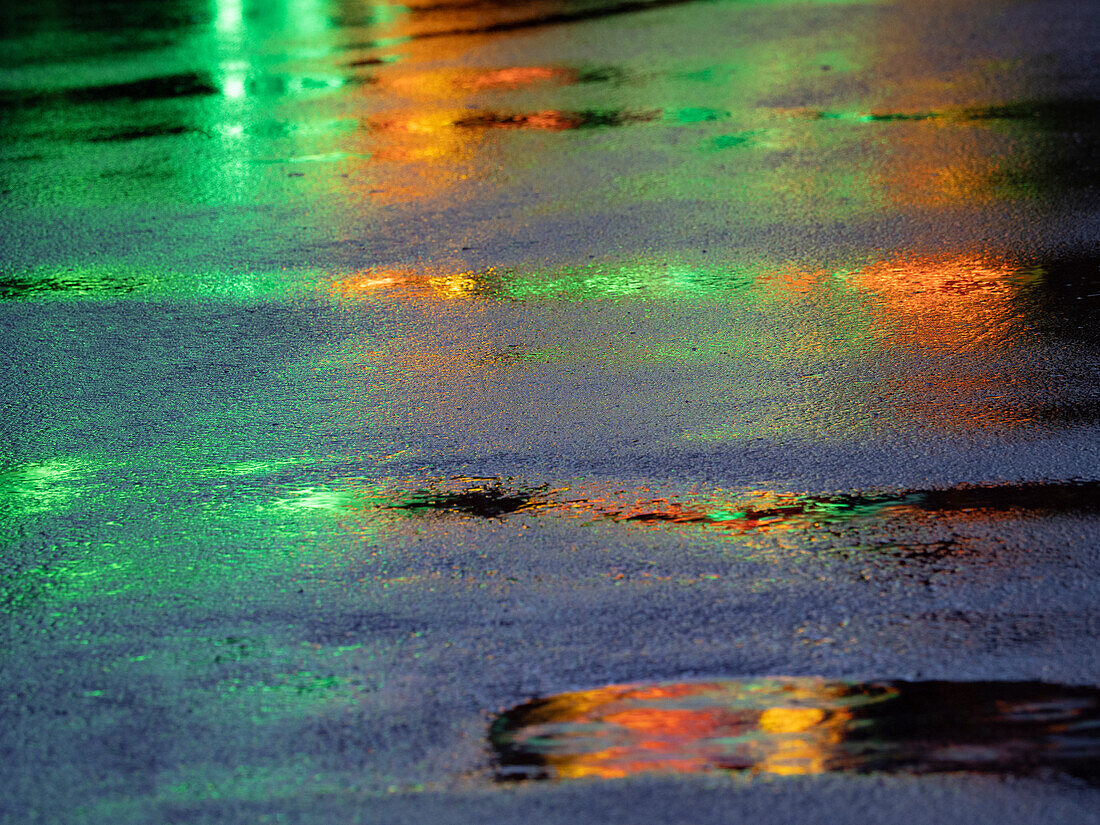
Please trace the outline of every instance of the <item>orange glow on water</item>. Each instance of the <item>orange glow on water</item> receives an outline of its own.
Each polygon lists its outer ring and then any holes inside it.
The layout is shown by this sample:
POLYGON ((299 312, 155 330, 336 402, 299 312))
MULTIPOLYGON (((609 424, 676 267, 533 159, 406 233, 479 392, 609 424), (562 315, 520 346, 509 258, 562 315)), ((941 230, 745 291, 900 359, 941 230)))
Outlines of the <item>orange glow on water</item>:
POLYGON ((875 296, 885 314, 879 333, 882 349, 933 358, 920 371, 892 381, 882 389, 898 401, 899 411, 908 417, 959 430, 1015 427, 1030 420, 1030 416, 1015 403, 1020 388, 996 368, 995 359, 1006 356, 1021 343, 1026 324, 1020 292, 1041 278, 1041 272, 1012 263, 993 261, 974 255, 902 258, 872 265, 855 274, 853 284, 875 296), (965 366, 943 362, 944 357, 954 359, 961 353, 972 353, 965 366))
POLYGON ((391 7, 385 22, 377 31, 385 50, 400 49, 400 60, 380 62, 371 68, 370 82, 362 85, 358 94, 366 116, 361 119, 362 131, 355 136, 356 151, 370 159, 348 185, 356 195, 378 204, 398 204, 430 198, 466 198, 470 183, 493 175, 497 167, 489 152, 493 127, 517 126, 553 131, 575 128, 580 124, 576 116, 548 108, 522 115, 483 116, 511 100, 506 94, 533 86, 570 86, 579 82, 577 70, 550 65, 500 65, 480 67, 476 59, 467 59, 500 37, 493 27, 531 14, 527 5, 409 4, 391 7))
POLYGON ((1004 175, 1004 155, 1012 153, 1011 143, 976 123, 957 124, 948 122, 923 122, 916 128, 907 131, 906 139, 898 144, 881 171, 881 185, 892 201, 900 205, 925 207, 974 206, 991 203, 1003 197, 998 190, 999 181, 1004 175))
POLYGON ((950 325, 957 334, 965 333, 966 329, 993 322, 1012 311, 1012 299, 1026 280, 1034 280, 1016 266, 989 261, 973 254, 953 257, 917 257, 896 259, 873 264, 858 272, 853 280, 856 285, 881 297, 886 308, 898 320, 919 316, 923 328, 931 321, 941 327, 950 325))
POLYGON ((734 690, 720 683, 684 683, 668 685, 606 688, 561 695, 547 701, 533 713, 524 735, 540 737, 575 729, 579 742, 546 752, 544 758, 553 775, 562 778, 617 778, 647 772, 692 773, 733 769, 785 775, 821 773, 829 769, 834 748, 843 738, 843 729, 852 717, 843 700, 847 688, 813 680, 793 680, 772 691, 734 690))
POLYGON ((484 71, 467 79, 456 80, 456 84, 463 85, 476 90, 505 88, 510 89, 541 83, 571 83, 576 81, 576 72, 555 67, 535 66, 523 66, 484 71))

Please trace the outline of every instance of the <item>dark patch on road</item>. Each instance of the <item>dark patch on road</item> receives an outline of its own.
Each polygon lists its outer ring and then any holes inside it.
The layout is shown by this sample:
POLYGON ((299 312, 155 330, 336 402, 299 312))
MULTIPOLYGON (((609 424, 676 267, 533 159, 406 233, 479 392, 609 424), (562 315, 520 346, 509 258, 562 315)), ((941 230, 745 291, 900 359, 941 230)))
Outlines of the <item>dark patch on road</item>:
POLYGON ((1026 483, 1011 485, 965 486, 919 493, 916 505, 919 509, 935 512, 946 512, 968 510, 981 510, 995 512, 1064 513, 1100 513, 1100 482, 1093 481, 1074 482, 1026 483))
POLYGON ((500 482, 488 481, 457 489, 422 489, 407 494, 385 508, 421 514, 433 513, 470 516, 482 518, 499 518, 540 506, 539 489, 511 488, 500 482))
POLYGON ((41 92, 26 92, 19 90, 0 91, 0 108, 43 105, 43 103, 96 104, 123 102, 136 102, 218 95, 220 91, 210 74, 192 72, 160 76, 122 83, 78 87, 41 92))
POLYGON ((168 137, 196 133, 201 133, 201 130, 181 124, 156 124, 146 126, 115 130, 107 130, 89 135, 86 140, 92 143, 105 143, 128 142, 150 138, 168 137))
POLYGON ((1033 287, 1020 293, 1016 299, 1029 324, 1046 335, 1057 339, 1083 342, 1094 345, 1100 340, 1100 324, 1096 323, 1100 315, 1100 254, 1068 255, 1042 262, 1036 268, 1042 275, 1033 287))
POLYGON ((614 127, 656 120, 661 116, 659 111, 594 110, 574 111, 550 110, 523 114, 513 114, 490 112, 474 115, 455 121, 454 125, 460 128, 482 129, 495 128, 517 128, 556 131, 614 127))
POLYGON ((1094 100, 1065 99, 1042 101, 1016 101, 1000 104, 914 112, 874 112, 855 114, 844 112, 818 110, 807 113, 810 117, 823 120, 853 119, 865 122, 886 122, 940 120, 956 122, 967 122, 997 120, 1012 121, 1032 121, 1047 129, 1096 129, 1100 122, 1100 108, 1094 100))
POLYGON ((17 275, 0 275, 0 301, 25 299, 57 293, 97 295, 111 294, 116 295, 136 292, 149 286, 149 282, 133 276, 75 270, 43 274, 30 273, 17 275))

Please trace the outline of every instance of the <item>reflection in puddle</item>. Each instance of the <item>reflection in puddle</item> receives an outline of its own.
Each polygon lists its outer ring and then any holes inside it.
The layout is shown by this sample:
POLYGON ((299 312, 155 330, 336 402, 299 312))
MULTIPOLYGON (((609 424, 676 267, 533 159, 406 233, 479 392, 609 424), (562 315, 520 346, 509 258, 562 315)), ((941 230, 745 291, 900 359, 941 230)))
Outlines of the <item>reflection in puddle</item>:
MULTIPOLYGON (((610 78, 611 74, 597 70, 585 71, 559 66, 536 66, 509 66, 498 68, 475 69, 463 66, 451 68, 388 74, 378 79, 380 88, 409 98, 441 103, 447 102, 448 95, 487 91, 509 91, 538 86, 569 86, 583 83, 600 82, 610 78)), ((356 64, 376 65, 382 62, 376 59, 367 59, 356 64)))
POLYGON ((57 458, 40 463, 27 463, 0 470, 0 525, 15 524, 33 514, 58 512, 80 497, 88 497, 98 482, 94 474, 103 468, 103 464, 87 456, 72 456, 65 458, 57 458))
POLYGON ((1081 482, 983 486, 961 486, 955 488, 876 495, 834 495, 814 496, 762 490, 736 494, 724 494, 719 491, 682 502, 667 498, 639 497, 633 502, 600 498, 564 502, 561 506, 579 509, 610 520, 659 528, 666 526, 707 528, 729 534, 798 531, 878 518, 905 518, 923 514, 944 514, 956 519, 971 520, 995 518, 1001 516, 1048 515, 1060 513, 1088 514, 1100 512, 1100 482, 1081 482))
POLYGON ((464 81, 460 80, 456 81, 456 85, 476 90, 497 89, 516 89, 540 83, 563 85, 572 85, 582 81, 578 72, 560 67, 542 66, 517 66, 483 71, 464 81))
POLYGON ((799 678, 610 686, 535 700, 503 713, 491 726, 490 737, 498 780, 627 776, 647 772, 679 773, 741 771, 783 775, 807 775, 838 771, 926 773, 959 771, 1013 775, 1040 775, 1054 770, 1094 782, 1100 777, 1100 692, 1094 688, 1062 686, 1033 682, 885 682, 857 683, 799 678))
POLYGON ((437 514, 499 519, 514 514, 563 514, 652 527, 700 527, 731 534, 802 530, 878 518, 904 518, 923 514, 944 514, 953 518, 993 518, 1005 515, 1100 514, 1100 482, 1028 483, 1014 485, 962 486, 954 488, 873 495, 805 495, 767 490, 733 491, 718 490, 681 497, 654 497, 650 488, 601 492, 594 489, 517 485, 512 479, 459 477, 444 479, 424 479, 364 487, 352 485, 338 500, 355 509, 404 512, 413 515, 437 514))
POLYGON ((842 496, 817 498, 769 491, 756 491, 727 502, 717 501, 683 504, 665 499, 642 499, 620 508, 613 506, 601 508, 601 514, 617 522, 629 522, 652 525, 695 525, 712 527, 725 532, 766 532, 778 529, 789 529, 847 520, 861 516, 871 516, 886 508, 903 506, 916 499, 916 495, 901 497, 868 497, 842 496))

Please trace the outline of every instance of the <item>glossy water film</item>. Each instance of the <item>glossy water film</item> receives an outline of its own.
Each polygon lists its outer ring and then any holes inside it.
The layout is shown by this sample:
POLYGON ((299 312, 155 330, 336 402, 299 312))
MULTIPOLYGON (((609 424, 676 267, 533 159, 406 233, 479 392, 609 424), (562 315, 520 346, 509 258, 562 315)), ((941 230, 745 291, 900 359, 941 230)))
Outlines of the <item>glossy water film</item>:
POLYGON ((1098 4, 1066 0, 13 0, 0 11, 0 819, 22 823, 303 822, 529 823, 658 822, 785 824, 840 820, 1018 825, 1095 821, 1100 548, 1100 325, 1098 4), (619 777, 629 781, 502 784, 493 779, 619 777))

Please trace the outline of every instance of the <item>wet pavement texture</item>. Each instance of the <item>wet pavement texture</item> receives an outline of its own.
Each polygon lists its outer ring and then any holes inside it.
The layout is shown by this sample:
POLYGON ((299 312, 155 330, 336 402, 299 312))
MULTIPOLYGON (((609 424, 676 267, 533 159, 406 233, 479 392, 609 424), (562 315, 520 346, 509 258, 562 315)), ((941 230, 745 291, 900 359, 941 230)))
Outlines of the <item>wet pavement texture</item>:
POLYGON ((1100 6, 1065 0, 413 0, 403 5, 332 0, 42 0, 0 9, 0 614, 6 641, 0 650, 2 823, 445 822, 1100 823, 1100 652, 1100 206, 1097 202, 1100 6))

